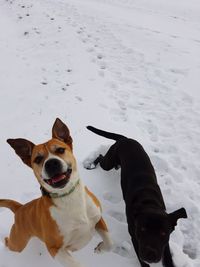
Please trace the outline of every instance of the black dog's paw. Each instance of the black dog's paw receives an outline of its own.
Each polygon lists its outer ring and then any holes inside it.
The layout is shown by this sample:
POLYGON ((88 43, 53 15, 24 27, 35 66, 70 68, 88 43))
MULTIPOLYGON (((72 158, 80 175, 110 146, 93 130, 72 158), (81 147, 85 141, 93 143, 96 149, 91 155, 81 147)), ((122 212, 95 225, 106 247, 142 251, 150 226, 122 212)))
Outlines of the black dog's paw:
POLYGON ((88 170, 91 170, 96 168, 96 164, 95 166, 94 162, 90 162, 86 161, 83 163, 84 168, 88 170))
POLYGON ((95 169, 98 164, 100 163, 103 158, 104 157, 100 154, 94 161, 90 161, 89 159, 84 161, 83 165, 85 169, 90 170, 95 169))
POLYGON ((116 165, 114 168, 116 169, 114 170, 117 170, 121 168, 121 166, 120 165, 116 165))

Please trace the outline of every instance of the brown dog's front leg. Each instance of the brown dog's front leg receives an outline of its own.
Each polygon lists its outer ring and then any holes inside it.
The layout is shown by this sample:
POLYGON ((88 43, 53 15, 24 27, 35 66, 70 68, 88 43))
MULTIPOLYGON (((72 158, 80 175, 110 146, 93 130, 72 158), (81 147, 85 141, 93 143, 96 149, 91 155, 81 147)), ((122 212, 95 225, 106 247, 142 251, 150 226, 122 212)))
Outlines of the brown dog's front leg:
POLYGON ((98 253, 102 253, 104 251, 110 251, 113 245, 113 243, 110 237, 107 226, 105 222, 102 217, 101 218, 98 223, 97 222, 95 229, 96 227, 96 230, 99 234, 103 240, 103 241, 99 243, 97 247, 95 248, 95 252, 98 253))
POLYGON ((55 253, 54 248, 52 252, 52 249, 48 249, 50 253, 63 267, 84 267, 81 263, 77 262, 72 256, 70 252, 65 248, 60 248, 57 252, 55 256, 53 254, 55 253))

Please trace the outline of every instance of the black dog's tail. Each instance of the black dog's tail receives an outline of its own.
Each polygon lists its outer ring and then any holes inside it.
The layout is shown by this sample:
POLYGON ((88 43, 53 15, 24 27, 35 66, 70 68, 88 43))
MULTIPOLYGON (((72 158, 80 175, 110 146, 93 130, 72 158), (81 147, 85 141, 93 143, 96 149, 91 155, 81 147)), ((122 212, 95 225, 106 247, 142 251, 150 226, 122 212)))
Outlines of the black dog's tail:
POLYGON ((104 131, 96 128, 92 126, 87 126, 87 129, 93 132, 94 132, 94 133, 107 138, 109 139, 116 140, 116 141, 122 139, 122 138, 126 138, 125 136, 114 133, 104 131))

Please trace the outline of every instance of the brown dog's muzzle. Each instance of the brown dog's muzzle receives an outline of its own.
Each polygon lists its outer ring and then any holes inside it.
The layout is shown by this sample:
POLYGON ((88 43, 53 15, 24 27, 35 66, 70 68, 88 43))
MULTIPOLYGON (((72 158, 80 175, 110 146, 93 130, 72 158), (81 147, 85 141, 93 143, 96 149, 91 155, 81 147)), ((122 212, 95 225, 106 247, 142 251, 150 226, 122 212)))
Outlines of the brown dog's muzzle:
POLYGON ((44 180, 46 183, 54 188, 63 188, 69 181, 72 171, 71 167, 69 167, 68 166, 67 171, 63 172, 63 168, 62 164, 59 159, 57 159, 53 158, 55 159, 50 159, 46 162, 44 167, 47 174, 49 178, 44 180))

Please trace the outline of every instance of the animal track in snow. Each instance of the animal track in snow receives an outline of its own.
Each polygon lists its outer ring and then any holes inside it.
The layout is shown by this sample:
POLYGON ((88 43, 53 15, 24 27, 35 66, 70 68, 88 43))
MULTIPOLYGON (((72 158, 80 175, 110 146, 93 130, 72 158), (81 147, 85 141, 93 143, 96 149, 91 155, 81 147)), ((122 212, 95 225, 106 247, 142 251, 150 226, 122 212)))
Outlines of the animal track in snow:
POLYGON ((158 135, 159 137, 158 131, 158 127, 153 123, 151 122, 153 121, 149 121, 145 122, 141 122, 137 125, 140 127, 142 127, 142 129, 145 129, 149 135, 150 136, 150 140, 154 142, 157 142, 158 140, 158 135))
POLYGON ((131 243, 126 241, 125 241, 123 242, 121 243, 123 244, 116 245, 113 250, 113 252, 123 257, 130 258, 132 258, 132 250, 133 248, 131 243))
POLYGON ((124 213, 117 211, 113 210, 109 210, 107 213, 112 217, 118 221, 121 222, 126 222, 126 218, 124 213))
POLYGON ((104 200, 106 200, 112 203, 113 204, 119 204, 117 203, 121 202, 121 198, 116 195, 115 195, 111 192, 105 192, 103 195, 104 200))
POLYGON ((153 163, 153 167, 154 165, 155 170, 161 174, 163 174, 168 173, 169 169, 169 167, 167 161, 166 161, 157 155, 153 155, 152 154, 151 159, 153 163))

